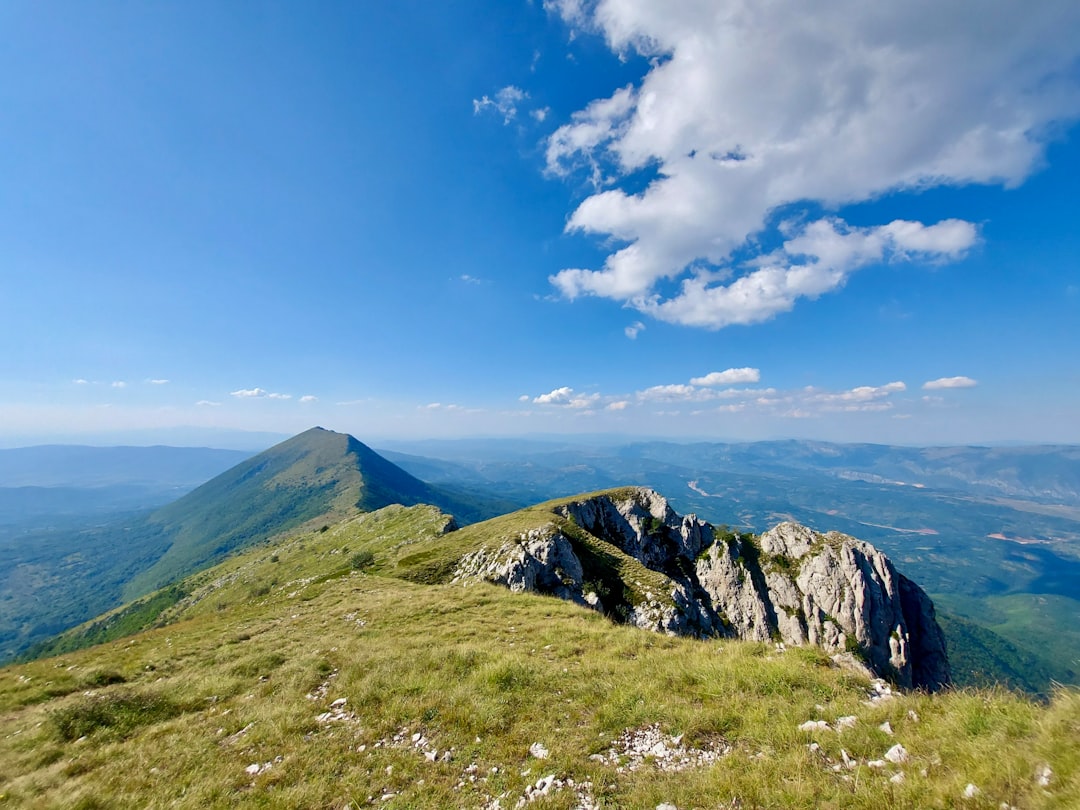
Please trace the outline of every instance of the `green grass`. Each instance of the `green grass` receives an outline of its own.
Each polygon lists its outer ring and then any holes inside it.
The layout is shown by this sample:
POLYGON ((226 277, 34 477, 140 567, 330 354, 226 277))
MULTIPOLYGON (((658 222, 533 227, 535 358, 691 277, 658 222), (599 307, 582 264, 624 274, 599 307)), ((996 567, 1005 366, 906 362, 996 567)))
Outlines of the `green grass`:
MULTIPOLYGON (((495 586, 432 584, 402 578, 445 567, 445 560, 552 517, 545 507, 443 536, 446 517, 431 507, 391 507, 242 554, 187 582, 188 595, 158 618, 173 623, 99 646, 0 670, 0 807, 363 807, 418 808, 481 807, 500 795, 509 808, 543 775, 591 785, 587 794, 601 807, 642 807, 869 808, 1068 808, 1080 793, 1080 694, 1059 689, 1045 706, 1004 690, 964 690, 934 695, 913 694, 871 704, 863 677, 835 666, 819 649, 673 638, 615 624, 601 615, 550 597, 511 593, 495 586), (661 771, 649 757, 641 770, 625 771, 590 757, 610 754, 621 734, 655 725, 689 748, 727 750, 715 763, 676 773, 661 771), (909 762, 878 769, 868 765, 898 742, 909 752, 909 762), (804 720, 835 721, 848 715, 858 719, 844 731, 799 731, 804 720), (362 550, 373 554, 373 565, 357 572, 349 561, 362 550), (319 721, 337 698, 346 698, 339 720, 319 721), (1044 764, 1053 772, 1045 789, 1035 779, 1044 764), (538 760, 528 750, 538 741, 551 752, 538 760), (960 798, 969 782, 982 791, 974 800, 960 798), (834 770, 845 754, 858 764, 834 770)), ((575 792, 567 786, 528 806, 540 809, 575 807, 575 792)))

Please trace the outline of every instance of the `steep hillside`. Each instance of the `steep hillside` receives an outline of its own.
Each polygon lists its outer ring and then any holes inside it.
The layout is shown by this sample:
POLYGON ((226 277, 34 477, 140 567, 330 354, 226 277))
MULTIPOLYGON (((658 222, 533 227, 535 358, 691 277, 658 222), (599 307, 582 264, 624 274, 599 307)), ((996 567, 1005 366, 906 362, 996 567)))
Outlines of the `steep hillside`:
MULTIPOLYGON (((1060 690, 1046 706, 1003 692, 904 693, 835 663, 819 648, 725 639, 698 640, 644 632, 567 601, 485 584, 424 584, 418 580, 445 580, 464 555, 551 520, 562 503, 533 508, 453 532, 448 516, 428 506, 386 508, 252 549, 186 581, 187 594, 157 618, 168 625, 108 644, 0 671, 0 802, 17 807, 202 807, 599 808, 603 807, 854 808, 1069 808, 1080 793, 1080 695, 1060 690)), ((625 555, 609 561, 645 584, 649 569, 625 555)))

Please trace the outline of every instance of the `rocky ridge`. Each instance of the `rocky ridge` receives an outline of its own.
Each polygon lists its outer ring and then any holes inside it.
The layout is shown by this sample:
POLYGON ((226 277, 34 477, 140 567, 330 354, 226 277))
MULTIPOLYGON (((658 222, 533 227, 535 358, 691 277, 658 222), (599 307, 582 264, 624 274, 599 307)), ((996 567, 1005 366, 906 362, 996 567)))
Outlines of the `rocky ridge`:
POLYGON ((565 501, 554 507, 551 521, 493 545, 486 545, 460 559, 453 576, 453 582, 491 581, 515 590, 546 593, 598 609, 619 620, 653 631, 701 637, 730 637, 795 645, 816 644, 837 658, 860 660, 871 672, 905 688, 940 689, 951 682, 945 643, 930 599, 919 586, 899 573, 889 559, 870 544, 836 532, 822 534, 796 523, 783 523, 757 537, 720 530, 693 515, 679 516, 663 496, 648 488, 631 488, 565 501))

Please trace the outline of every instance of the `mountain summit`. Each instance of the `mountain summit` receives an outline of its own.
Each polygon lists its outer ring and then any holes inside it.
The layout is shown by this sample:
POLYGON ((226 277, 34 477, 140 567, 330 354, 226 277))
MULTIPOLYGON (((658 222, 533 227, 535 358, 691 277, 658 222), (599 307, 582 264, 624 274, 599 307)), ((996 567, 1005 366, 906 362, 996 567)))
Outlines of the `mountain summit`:
POLYGON ((495 514, 501 510, 470 502, 419 480, 350 435, 315 426, 239 464, 150 515, 148 524, 168 539, 168 547, 155 563, 132 579, 125 589, 125 597, 135 597, 221 559, 235 550, 316 519, 330 524, 358 511, 367 512, 395 503, 407 506, 423 503, 433 504, 466 522, 495 514))

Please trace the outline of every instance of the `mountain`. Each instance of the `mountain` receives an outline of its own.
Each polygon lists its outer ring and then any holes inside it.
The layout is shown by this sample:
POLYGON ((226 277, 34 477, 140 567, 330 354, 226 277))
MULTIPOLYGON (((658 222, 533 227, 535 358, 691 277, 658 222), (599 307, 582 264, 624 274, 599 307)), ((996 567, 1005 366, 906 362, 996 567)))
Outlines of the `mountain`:
POLYGON ((317 518, 327 524, 357 511, 370 511, 392 504, 413 505, 424 502, 443 508, 465 522, 495 513, 504 504, 470 503, 462 496, 425 484, 349 435, 314 427, 241 463, 151 515, 146 525, 168 539, 169 547, 155 563, 125 586, 125 597, 132 598, 222 558, 231 551, 317 518))
MULTIPOLYGON (((431 506, 390 506, 321 527, 298 529, 247 549, 177 584, 184 594, 149 622, 160 626, 98 646, 0 670, 0 801, 14 807, 537 807, 841 807, 868 810, 884 807, 1066 808, 1080 795, 1080 693, 1059 688, 1045 704, 1000 690, 901 691, 861 669, 837 664, 823 648, 728 638, 696 639, 643 631, 568 600, 458 578, 463 561, 556 529, 564 532, 605 607, 618 608, 620 587, 662 600, 668 577, 606 539, 649 539, 637 551, 658 563, 675 526, 654 498, 626 489, 554 501, 455 530, 450 516, 431 506), (636 496, 640 512, 625 507, 636 496)), ((727 555, 729 538, 717 528, 712 547, 727 555)), ((805 554, 777 565, 780 572, 808 564, 805 554)), ((117 611, 96 623, 121 622, 126 611, 117 611)), ((764 572, 767 542, 757 537, 764 572)), ((701 525, 677 521, 692 536, 701 525)), ((162 592, 140 599, 144 609, 162 592)))
POLYGON ((46 637, 218 561, 234 551, 308 523, 326 525, 359 511, 368 511, 392 504, 430 503, 447 510, 464 523, 518 507, 519 503, 426 484, 394 465, 351 436, 315 427, 241 462, 173 502, 150 513, 130 515, 123 520, 67 531, 35 534, 0 547, 0 641, 0 661, 46 637))

